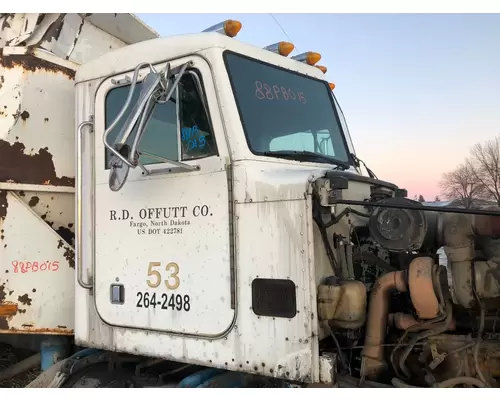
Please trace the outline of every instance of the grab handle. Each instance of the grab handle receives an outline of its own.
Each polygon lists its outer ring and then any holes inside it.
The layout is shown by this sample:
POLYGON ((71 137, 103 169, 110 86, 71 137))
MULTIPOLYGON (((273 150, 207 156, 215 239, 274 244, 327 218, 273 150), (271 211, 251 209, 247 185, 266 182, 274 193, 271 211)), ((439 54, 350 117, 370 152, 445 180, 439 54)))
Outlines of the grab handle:
POLYGON ((77 133, 77 152, 76 156, 77 160, 77 172, 76 176, 77 188, 76 196, 77 212, 77 244, 75 249, 76 255, 76 265, 77 281, 80 286, 85 289, 92 289, 92 283, 86 283, 83 279, 81 264, 82 240, 82 201, 80 197, 82 192, 82 159, 81 154, 83 135, 83 131, 86 126, 93 127, 93 120, 83 122, 78 126, 77 133))

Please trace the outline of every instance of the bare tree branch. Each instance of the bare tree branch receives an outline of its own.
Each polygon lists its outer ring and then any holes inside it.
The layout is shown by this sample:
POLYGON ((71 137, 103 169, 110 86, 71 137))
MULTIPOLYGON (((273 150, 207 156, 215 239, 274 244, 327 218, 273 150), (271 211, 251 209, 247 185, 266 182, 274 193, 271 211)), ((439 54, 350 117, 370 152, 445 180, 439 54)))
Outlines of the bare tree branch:
POLYGON ((474 174, 475 180, 481 183, 484 189, 484 195, 489 198, 495 200, 500 207, 500 137, 496 137, 495 139, 490 140, 483 144, 479 143, 474 146, 471 151, 470 166, 474 174))
POLYGON ((471 208, 475 199, 481 198, 485 190, 483 183, 477 179, 476 174, 470 162, 467 159, 464 164, 459 165, 454 171, 443 174, 442 180, 439 184, 443 195, 447 198, 453 200, 459 200, 465 208, 471 208))

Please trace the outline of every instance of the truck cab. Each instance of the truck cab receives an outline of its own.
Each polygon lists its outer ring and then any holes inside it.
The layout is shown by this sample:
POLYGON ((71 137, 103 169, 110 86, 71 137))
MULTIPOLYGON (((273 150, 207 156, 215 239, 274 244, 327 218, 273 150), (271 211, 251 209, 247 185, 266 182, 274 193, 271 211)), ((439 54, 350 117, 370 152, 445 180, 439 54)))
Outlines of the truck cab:
POLYGON ((498 386, 500 363, 495 326, 500 297, 499 258, 500 214, 496 211, 432 206, 407 199, 407 191, 378 178, 355 154, 343 114, 333 93, 334 85, 326 81, 319 53, 307 52, 291 57, 292 43, 280 42, 261 49, 236 40, 242 24, 230 19, 196 34, 163 38, 131 14, 0 14, 0 341, 39 352, 0 372, 0 383, 40 363, 41 372, 28 387, 128 387, 307 386, 311 384, 351 387, 498 386), (439 249, 446 254, 445 266, 440 264, 439 249))
MULTIPOLYGON (((319 328, 317 305, 317 285, 332 272, 331 259, 324 245, 322 234, 313 221, 312 183, 329 171, 362 178, 354 161, 354 151, 330 85, 316 66, 318 53, 307 53, 294 60, 280 53, 278 43, 273 51, 244 44, 221 32, 204 33, 149 40, 108 53, 82 66, 75 75, 78 138, 76 301, 75 337, 77 344, 146 355, 300 381, 318 382, 320 371, 318 339, 326 334, 319 328)), ((358 180, 351 189, 369 194, 369 186, 358 180)))

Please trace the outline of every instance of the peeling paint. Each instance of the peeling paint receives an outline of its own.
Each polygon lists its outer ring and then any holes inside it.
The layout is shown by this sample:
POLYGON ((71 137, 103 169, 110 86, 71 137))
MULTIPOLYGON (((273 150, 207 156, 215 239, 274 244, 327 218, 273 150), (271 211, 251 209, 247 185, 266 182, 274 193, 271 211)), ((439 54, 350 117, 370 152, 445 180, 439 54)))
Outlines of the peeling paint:
POLYGON ((11 316, 15 315, 18 311, 18 305, 15 303, 9 302, 5 302, 7 303, 1 303, 0 306, 0 316, 5 317, 11 316))
POLYGON ((39 202, 39 197, 37 196, 32 196, 28 203, 29 206, 32 207, 36 206, 39 202))
MULTIPOLYGON (((5 333, 29 333, 48 334, 71 335, 74 333, 72 329, 54 328, 38 328, 32 325, 28 324, 23 324, 21 329, 13 328, 9 328, 7 323, 8 332, 2 332, 5 333)), ((0 321, 0 330, 4 329, 1 325, 1 318, 0 321)))
POLYGON ((18 300, 21 304, 29 306, 31 306, 32 302, 32 300, 33 299, 29 298, 28 294, 25 294, 21 296, 18 296, 18 300))
POLYGON ((66 260, 67 260, 70 267, 70 268, 74 269, 75 267, 75 259, 74 261, 75 256, 75 252, 70 247, 66 246, 65 247, 65 251, 63 255, 66 260))
POLYGON ((28 119, 30 115, 28 111, 26 110, 24 110, 20 115, 21 119, 24 121, 26 121, 28 119))
POLYGON ((10 21, 14 16, 16 14, 3 14, 1 18, 0 16, 0 20, 2 21, 1 30, 3 30, 11 27, 9 19, 10 21))
POLYGON ((24 144, 20 142, 16 142, 12 144, 4 140, 0 140, 0 158, 3 162, 0 166, 0 181, 30 184, 48 184, 56 186, 74 186, 75 180, 76 179, 64 176, 60 178, 56 176, 52 154, 48 152, 46 148, 40 148, 37 154, 26 154, 24 144))
POLYGON ((0 65, 7 69, 11 69, 16 67, 20 67, 26 70, 34 72, 39 71, 46 71, 50 72, 59 73, 65 75, 71 79, 74 79, 75 75, 75 71, 69 68, 64 67, 50 62, 45 60, 40 59, 30 54, 24 55, 5 55, 0 58, 0 65))
POLYGON ((69 229, 65 227, 62 226, 55 230, 67 243, 72 244, 74 240, 74 233, 69 229))
POLYGON ((0 303, 4 302, 6 297, 5 287, 5 283, 2 283, 0 286, 0 303))
MULTIPOLYGON (((0 221, 5 220, 5 218, 7 214, 8 203, 7 198, 7 191, 3 190, 0 190, 0 221)), ((1 155, 1 151, 0 153, 1 155)))

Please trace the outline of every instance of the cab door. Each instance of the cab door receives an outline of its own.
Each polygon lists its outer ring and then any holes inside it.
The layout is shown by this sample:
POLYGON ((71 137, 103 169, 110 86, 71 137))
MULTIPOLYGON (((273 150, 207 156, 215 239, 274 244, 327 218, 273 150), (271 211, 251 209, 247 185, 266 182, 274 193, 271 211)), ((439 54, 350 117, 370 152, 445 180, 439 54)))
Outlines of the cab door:
MULTIPOLYGON (((216 337, 223 334, 231 327, 235 314, 232 294, 232 260, 231 256, 229 178, 226 167, 227 151, 221 118, 209 65, 202 58, 194 56, 169 63, 172 69, 190 62, 170 100, 156 105, 139 146, 140 162, 151 174, 138 167, 130 169, 127 180, 119 191, 110 191, 109 182, 111 155, 99 139, 118 115, 129 94, 131 72, 113 77, 103 82, 96 94, 95 121, 96 140, 95 145, 95 256, 94 274, 96 309, 103 321, 108 325, 206 337, 216 337), (163 160, 173 160, 198 169, 187 170, 163 160)), ((109 142, 114 141, 121 127, 119 123, 107 138, 109 142)), ((139 75, 139 82, 149 70, 145 69, 139 75)), ((132 107, 137 98, 135 93, 131 100, 132 107)), ((159 70, 165 68, 163 64, 154 66, 159 70)))

